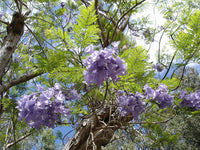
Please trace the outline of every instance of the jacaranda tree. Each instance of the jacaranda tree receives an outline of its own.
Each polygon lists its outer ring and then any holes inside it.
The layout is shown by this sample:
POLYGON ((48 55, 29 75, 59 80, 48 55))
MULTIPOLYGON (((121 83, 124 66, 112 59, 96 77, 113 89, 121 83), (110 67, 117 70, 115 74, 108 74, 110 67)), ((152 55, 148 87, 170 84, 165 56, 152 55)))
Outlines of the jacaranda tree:
MULTIPOLYGON (((193 90, 179 91, 186 67, 191 62, 199 62, 199 39, 200 33, 198 1, 185 0, 178 2, 170 2, 143 0, 77 0, 62 2, 58 0, 1 0, 0 5, 0 33, 1 40, 0 57, 0 123, 0 146, 4 149, 20 149, 22 145, 21 141, 30 136, 38 136, 43 129, 67 125, 75 129, 75 134, 65 143, 64 150, 100 150, 104 146, 117 140, 116 147, 121 148, 124 136, 135 144, 130 146, 136 148, 156 148, 163 149, 169 144, 178 142, 177 135, 165 130, 164 126, 182 112, 186 112, 190 115, 199 114, 200 104, 200 91, 193 90), (149 6, 160 10, 167 22, 161 26, 152 28, 148 16, 141 15, 149 6), (159 34, 161 35, 158 42, 157 57, 157 63, 148 62, 149 54, 145 47, 138 45, 135 39, 139 37, 144 39, 145 43, 151 45, 159 34), (164 33, 168 37, 170 48, 175 49, 172 56, 166 53, 165 49, 160 46, 164 33), (176 76, 178 70, 182 70, 181 75, 176 76)), ((52 149, 45 144, 46 149, 52 149)), ((47 139, 42 136, 47 144, 47 139)), ((55 142, 51 146, 55 148, 55 142)))

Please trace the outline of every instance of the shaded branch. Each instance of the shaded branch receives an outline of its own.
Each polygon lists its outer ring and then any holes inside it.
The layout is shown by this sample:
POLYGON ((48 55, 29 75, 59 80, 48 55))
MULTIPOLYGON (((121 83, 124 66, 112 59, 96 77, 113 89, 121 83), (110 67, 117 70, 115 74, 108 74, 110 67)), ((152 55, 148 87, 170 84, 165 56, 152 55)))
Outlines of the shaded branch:
POLYGON ((5 24, 8 25, 9 25, 9 22, 4 21, 0 19, 0 22, 5 24))
POLYGON ((143 0, 137 3, 132 7, 125 12, 120 18, 117 22, 114 29, 111 39, 110 43, 112 43, 113 39, 117 29, 119 22, 130 12, 135 8, 147 0, 143 0))
POLYGON ((0 86, 0 93, 7 91, 8 89, 12 87, 21 83, 27 82, 28 81, 34 78, 43 74, 44 73, 37 73, 35 74, 25 75, 17 79, 15 79, 8 83, 6 83, 0 86))
POLYGON ((131 122, 127 124, 161 124, 166 123, 171 120, 175 117, 175 115, 170 118, 166 120, 158 122, 131 122))
POLYGON ((18 10, 21 15, 20 7, 18 1, 19 0, 14 0, 16 4, 18 10))
MULTIPOLYGON (((193 53, 187 60, 183 68, 181 78, 180 78, 178 86, 171 91, 173 91, 179 88, 181 84, 184 74, 186 66, 189 62, 191 59, 192 58, 193 58, 195 54, 198 50, 197 48, 193 53)), ((198 44, 199 46, 199 43, 198 44)))
POLYGON ((29 30, 36 40, 41 48, 44 55, 46 59, 47 59, 47 58, 46 54, 42 45, 36 36, 30 28, 25 24, 25 25, 27 28, 29 30))
POLYGON ((105 46, 106 41, 104 33, 104 30, 100 22, 98 12, 98 7, 97 9, 98 4, 98 0, 95 0, 95 11, 96 9, 95 13, 97 16, 97 22, 101 31, 102 41, 103 39, 103 46, 102 44, 103 48, 107 46, 105 46))
POLYGON ((5 149, 9 148, 21 141, 26 138, 32 134, 32 132, 29 133, 21 137, 15 141, 11 143, 7 144, 5 149))
POLYGON ((174 59, 178 50, 176 50, 172 58, 168 68, 167 71, 162 79, 163 81, 165 79, 172 65, 174 59))

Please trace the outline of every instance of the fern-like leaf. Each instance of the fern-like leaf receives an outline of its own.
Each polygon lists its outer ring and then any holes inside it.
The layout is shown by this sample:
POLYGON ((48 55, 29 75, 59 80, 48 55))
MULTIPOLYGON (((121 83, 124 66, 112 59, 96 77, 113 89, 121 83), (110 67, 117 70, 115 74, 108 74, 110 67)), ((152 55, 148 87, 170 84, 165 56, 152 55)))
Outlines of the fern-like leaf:
POLYGON ((86 8, 85 6, 81 6, 79 10, 80 11, 80 15, 79 15, 77 20, 77 24, 75 24, 73 30, 75 34, 74 35, 75 41, 79 47, 84 48, 89 45, 95 43, 99 38, 98 34, 100 31, 97 25, 95 25, 95 20, 96 22, 97 18, 95 14, 94 5, 93 3, 90 7, 86 8))

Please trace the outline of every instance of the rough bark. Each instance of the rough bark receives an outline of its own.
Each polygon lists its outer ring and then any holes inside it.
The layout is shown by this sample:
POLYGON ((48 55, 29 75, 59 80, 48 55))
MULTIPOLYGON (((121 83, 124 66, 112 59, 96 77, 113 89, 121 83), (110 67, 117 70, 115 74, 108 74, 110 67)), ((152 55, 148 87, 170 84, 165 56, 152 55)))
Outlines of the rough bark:
POLYGON ((131 120, 133 119, 132 115, 129 115, 125 117, 120 116, 115 106, 114 108, 108 105, 103 107, 100 111, 92 113, 92 115, 87 118, 84 119, 80 122, 75 134, 71 139, 65 146, 62 150, 101 150, 101 146, 105 146, 109 143, 112 138, 115 131, 125 125, 131 120))
POLYGON ((6 68, 15 50, 20 39, 23 34, 24 28, 24 19, 23 15, 22 15, 18 13, 14 13, 13 16, 11 23, 7 26, 7 36, 4 38, 2 46, 0 49, 0 78, 1 80, 5 73, 5 68, 6 68))
MULTIPOLYGON (((0 49, 0 80, 1 88, 0 86, 1 92, 0 91, 1 97, 3 97, 2 93, 9 89, 7 88, 10 87, 13 85, 16 84, 16 81, 12 82, 12 85, 10 84, 2 85, 2 79, 3 77, 6 73, 6 68, 8 65, 14 52, 17 47, 17 45, 20 39, 23 34, 24 30, 24 16, 21 14, 17 12, 15 12, 12 17, 12 19, 11 23, 7 25, 7 34, 5 38, 3 39, 3 43, 0 49)), ((3 104, 1 100, 0 103, 0 118, 3 111, 3 104)))

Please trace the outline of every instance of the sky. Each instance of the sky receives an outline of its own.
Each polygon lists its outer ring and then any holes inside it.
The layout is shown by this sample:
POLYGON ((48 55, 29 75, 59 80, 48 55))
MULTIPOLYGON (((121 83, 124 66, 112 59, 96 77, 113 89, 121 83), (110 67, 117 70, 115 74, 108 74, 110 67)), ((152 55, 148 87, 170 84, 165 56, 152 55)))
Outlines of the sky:
MULTIPOLYGON (((166 21, 163 17, 163 16, 156 7, 156 6, 153 1, 154 0, 151 0, 151 1, 143 13, 139 13, 139 16, 146 16, 147 14, 149 15, 149 19, 151 23, 152 23, 150 27, 154 28, 158 28, 159 27, 164 26, 165 21, 166 21)), ((149 61, 150 62, 156 63, 157 61, 157 52, 158 52, 160 36, 161 36, 162 32, 161 32, 157 34, 156 34, 154 38, 154 42, 153 42, 150 44, 145 44, 145 41, 143 39, 139 38, 136 37, 137 46, 138 45, 144 46, 148 51, 149 57, 150 58, 149 61)), ((164 35, 161 42, 161 50, 165 44, 169 41, 168 37, 164 34, 164 35)), ((171 48, 169 48, 170 46, 168 45, 168 54, 173 54, 174 50, 171 48)))

